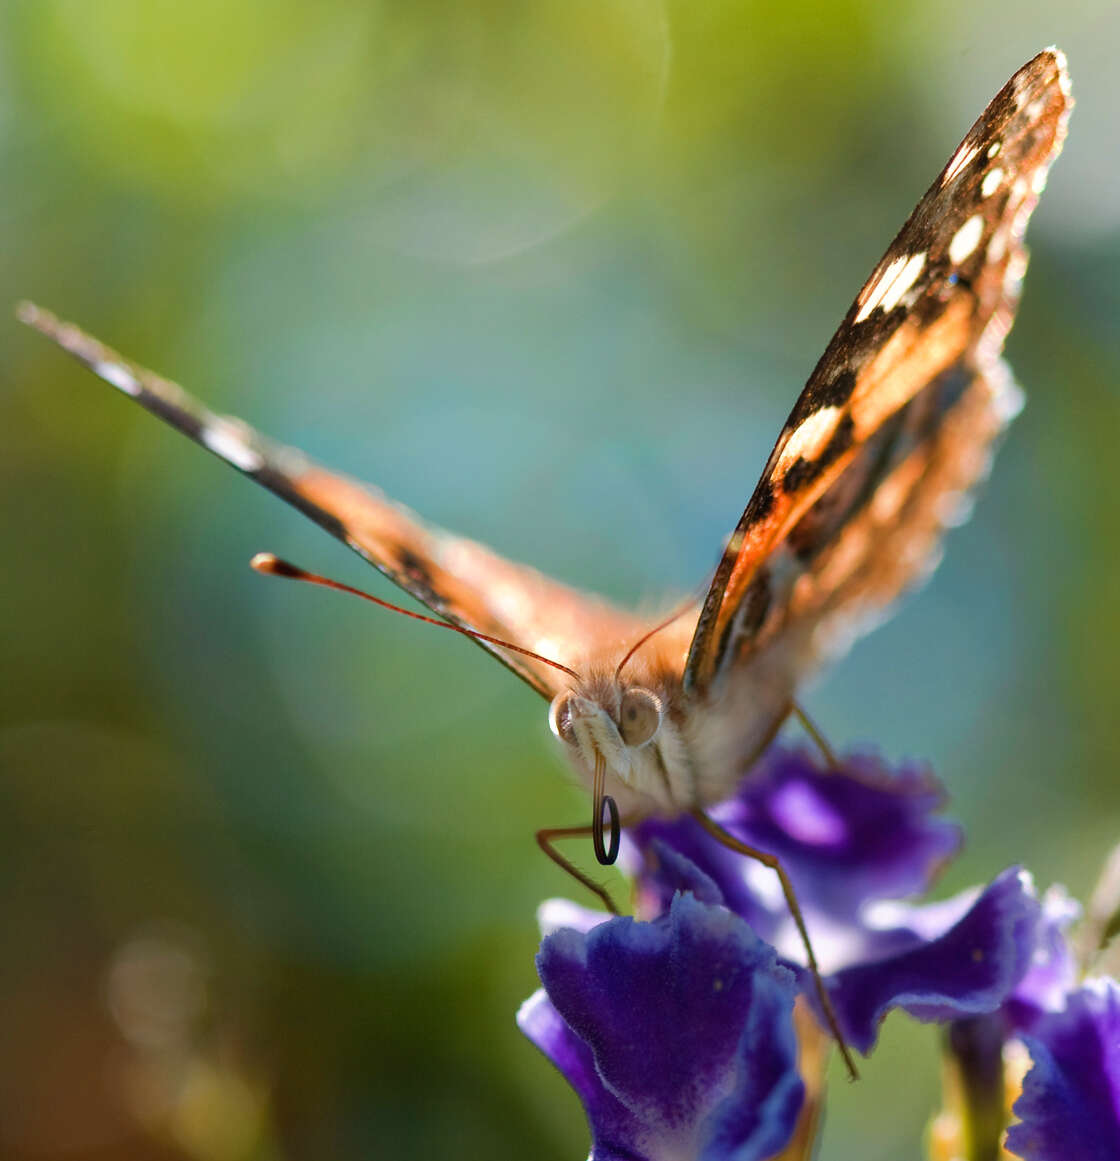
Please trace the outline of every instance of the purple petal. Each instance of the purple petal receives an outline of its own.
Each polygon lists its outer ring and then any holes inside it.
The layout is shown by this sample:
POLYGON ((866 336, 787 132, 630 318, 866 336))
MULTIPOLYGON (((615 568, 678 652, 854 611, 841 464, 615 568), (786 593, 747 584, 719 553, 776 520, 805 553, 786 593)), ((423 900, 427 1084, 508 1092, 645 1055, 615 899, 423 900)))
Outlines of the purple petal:
POLYGON ((567 1080, 583 1104, 593 1135, 593 1147, 590 1161, 639 1161, 641 1155, 634 1152, 630 1146, 645 1131, 641 1119, 630 1111, 605 1088, 598 1075, 590 1048, 574 1034, 554 1007, 542 988, 522 1004, 517 1016, 517 1023, 526 1036, 548 1057, 567 1080))
POLYGON ((1080 916, 1080 906, 1061 887, 1051 886, 1042 898, 1042 915, 1037 934, 1030 967, 1006 1004, 1006 1014, 1011 1026, 1021 1032, 1029 1031, 1041 1015, 1059 1010, 1065 1006, 1067 996, 1075 989, 1078 973, 1076 960, 1067 938, 1067 929, 1080 916))
POLYGON ((1110 979, 1090 982, 1069 997, 1066 1010, 1040 1018, 1031 1034, 1023 1037, 1033 1061, 1013 1110, 1021 1120, 1007 1131, 1007 1149, 1028 1161, 1113 1161, 1120 1156, 1120 984, 1110 979))
MULTIPOLYGON (((891 772, 871 754, 851 754, 836 771, 823 772, 804 751, 773 747, 743 782, 736 796, 712 812, 716 819, 744 842, 779 858, 787 872, 804 910, 852 919, 867 901, 910 895, 925 889, 940 866, 956 851, 960 842, 959 827, 930 816, 944 804, 940 785, 924 768, 909 764, 891 772)), ((667 821, 647 822, 635 830, 635 840, 642 848, 659 839, 692 861, 716 885, 730 908, 745 918, 758 933, 771 938, 775 921, 784 920, 784 906, 758 894, 757 875, 747 859, 719 845, 690 818, 667 821)), ((671 895, 670 882, 657 883, 660 868, 651 875, 653 889, 666 901, 671 895)))
POLYGON ((936 871, 958 848, 962 837, 958 826, 930 816, 945 805, 941 786, 924 765, 904 764, 892 771, 870 752, 847 755, 837 770, 823 772, 804 751, 772 748, 721 815, 721 821, 741 834, 747 842, 779 857, 793 876, 798 891, 823 909, 838 912, 871 899, 897 898, 925 890, 936 871))
POLYGON ((768 948, 736 916, 683 895, 673 902, 667 915, 651 924, 616 918, 586 933, 562 929, 544 939, 537 964, 548 998, 533 997, 518 1018, 524 1030, 565 1074, 583 1100, 591 1124, 595 1159, 701 1157, 708 1161, 752 1161, 770 1156, 789 1140, 803 1097, 792 1024, 793 981, 768 948))
POLYGON ((683 817, 672 821, 654 819, 644 822, 632 832, 632 842, 645 857, 633 859, 639 896, 644 914, 657 915, 666 912, 676 894, 689 892, 706 901, 721 900, 763 938, 772 940, 783 915, 769 900, 762 901, 753 887, 751 873, 757 864, 719 844, 694 819, 683 817))
POLYGON ((865 1054, 875 1042, 879 1022, 890 1008, 900 1007, 922 1021, 944 1021, 993 1011, 1003 1004, 1022 979, 1030 963, 1040 919, 1040 906, 1027 875, 1013 868, 1000 874, 978 897, 968 893, 953 900, 920 908, 897 908, 908 916, 908 925, 883 931, 884 947, 891 945, 890 953, 834 973, 826 982, 839 1020, 849 1042, 865 1054))
MULTIPOLYGON (((725 898, 718 884, 681 850, 658 837, 650 837, 640 863, 636 862, 633 871, 637 889, 636 913, 645 916, 655 917, 668 911, 674 897, 679 894, 690 894, 700 902, 715 905, 725 905, 725 898)), ((633 851, 634 843, 627 839, 627 844, 633 851)))

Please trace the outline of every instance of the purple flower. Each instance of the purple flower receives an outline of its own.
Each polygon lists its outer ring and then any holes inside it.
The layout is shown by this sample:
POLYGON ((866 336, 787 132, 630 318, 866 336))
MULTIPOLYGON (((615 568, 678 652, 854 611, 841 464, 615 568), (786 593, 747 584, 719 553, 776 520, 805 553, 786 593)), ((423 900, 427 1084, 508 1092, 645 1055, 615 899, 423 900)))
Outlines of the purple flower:
POLYGON ((1076 959, 1068 939, 1069 928, 1081 914, 1081 907, 1061 886, 1050 886, 1042 897, 1040 922, 1036 933, 1030 966, 1004 1006, 1003 1014, 1010 1031, 1028 1032, 1038 1018, 1048 1013, 1058 1011, 1065 1006, 1067 997, 1076 987, 1079 973, 1076 959))
POLYGON ((1021 1120, 1007 1131, 1007 1149, 1028 1161, 1113 1161, 1120 1156, 1120 984, 1108 978, 1089 982, 1068 996, 1063 1010, 1041 1015, 1023 1038, 1033 1062, 1013 1111, 1021 1120))
POLYGON ((567 905, 563 927, 544 938, 536 964, 544 987, 524 1004, 517 1019, 523 1031, 558 1067, 583 1101, 592 1130, 592 1161, 761 1161, 777 1152, 791 1136, 803 1098, 792 1019, 795 984, 792 975, 778 964, 774 953, 734 913, 681 894, 652 922, 598 916, 567 905))
POLYGON ((1076 985, 1077 965, 1066 932, 1081 910, 1062 888, 1052 886, 1041 899, 1041 917, 1035 931, 1033 952, 1028 970, 1002 1006, 994 1012, 952 1021, 945 1039, 947 1076, 945 1091, 947 1106, 934 1129, 941 1136, 942 1155, 1004 1156, 1001 1145, 1011 1102, 1020 1091, 1027 1052, 1018 1043, 1008 1052, 1008 1043, 1033 1030, 1052 1013, 1061 1012, 1076 985))
MULTIPOLYGON (((932 776, 911 765, 892 773, 871 755, 852 755, 836 771, 822 771, 804 751, 773 747, 742 785, 737 795, 711 814, 741 841, 779 857, 797 894, 841 1028, 850 1044, 866 1054, 873 1047, 880 1021, 888 1010, 898 1006, 921 1020, 943 1021, 998 1010, 1018 985, 1031 964, 1041 911, 1028 875, 1013 868, 1000 874, 990 885, 938 903, 915 905, 897 900, 924 890, 961 841, 957 827, 931 816, 943 803, 943 794, 932 776)), ((800 975, 808 1000, 816 1002, 804 965, 804 952, 775 875, 756 862, 717 844, 692 818, 644 823, 632 835, 627 864, 637 873, 643 910, 658 914, 678 890, 690 890, 711 904, 723 902, 777 949, 784 963, 800 975)))

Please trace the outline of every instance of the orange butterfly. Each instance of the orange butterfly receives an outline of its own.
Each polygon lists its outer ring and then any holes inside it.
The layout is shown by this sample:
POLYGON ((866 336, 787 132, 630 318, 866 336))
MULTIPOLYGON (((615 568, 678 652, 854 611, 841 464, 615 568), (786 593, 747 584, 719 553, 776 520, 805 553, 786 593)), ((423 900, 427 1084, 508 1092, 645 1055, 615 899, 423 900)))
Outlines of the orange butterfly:
MULTIPOLYGON (((1064 138, 1071 101, 1063 54, 1049 48, 1020 69, 996 95, 903 227, 851 306, 790 414, 702 602, 666 620, 646 620, 504 559, 477 543, 431 528, 380 492, 317 466, 297 451, 272 444, 240 421, 211 413, 175 384, 135 366, 73 326, 28 303, 19 314, 109 383, 308 515, 449 625, 465 633, 550 702, 549 724, 595 797, 591 825, 538 832, 541 847, 611 906, 607 893, 551 847, 557 836, 591 833, 601 863, 615 860, 620 827, 648 816, 692 812, 720 839, 775 866, 772 857, 743 847, 702 812, 727 797, 791 712, 799 682, 882 614, 901 589, 932 567, 939 539, 964 494, 986 469, 993 440, 1019 406, 1019 392, 999 355, 1014 314, 1026 260, 1024 229, 1064 138)), ((258 570, 339 586, 270 557, 259 557, 258 570)), ((814 967, 812 950, 784 872, 776 866, 814 967)))

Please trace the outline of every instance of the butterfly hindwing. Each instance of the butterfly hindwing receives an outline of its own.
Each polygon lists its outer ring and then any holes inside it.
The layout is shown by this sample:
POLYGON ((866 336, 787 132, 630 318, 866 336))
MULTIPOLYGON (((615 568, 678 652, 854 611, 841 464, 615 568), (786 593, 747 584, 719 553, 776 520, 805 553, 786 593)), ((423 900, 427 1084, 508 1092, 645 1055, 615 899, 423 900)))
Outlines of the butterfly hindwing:
MULTIPOLYGON (((843 520, 813 512, 835 488, 847 489, 868 503, 887 480, 928 453, 936 459, 949 453, 937 440, 938 424, 948 424, 963 399, 990 398, 993 413, 1006 411, 1006 393, 987 386, 1006 379, 998 358, 1011 323, 1026 262, 1023 234, 1051 164, 1062 146, 1071 102, 1063 54, 1046 49, 1016 73, 996 95, 920 202, 854 301, 791 412, 746 509, 728 544, 700 613, 685 668, 685 689, 701 691, 759 643, 759 634, 773 629, 776 609, 793 599, 797 575, 811 571, 802 563, 784 569, 781 587, 774 589, 774 569, 797 555, 784 546, 791 539, 836 552, 860 506, 851 500, 843 520), (946 397, 932 408, 932 428, 916 443, 912 431, 899 447, 883 448, 890 422, 941 379, 959 385, 959 398, 946 397)), ((920 561, 905 569, 882 567, 868 544, 862 568, 877 571, 879 582, 861 587, 861 616, 886 603, 923 567, 920 561)), ((924 561, 935 548, 938 533, 927 520, 920 537, 924 561)), ((976 439, 986 447, 999 427, 980 421, 976 439)), ((825 595, 834 615, 844 614, 839 592, 825 595)), ((842 588, 852 593, 853 573, 842 588)), ((915 476, 914 488, 929 488, 915 476)))
MULTIPOLYGON (((555 581, 530 568, 508 561, 479 543, 428 526, 406 508, 389 500, 377 489, 320 467, 299 451, 270 441, 242 421, 213 413, 175 383, 135 365, 74 326, 31 304, 22 304, 19 315, 110 384, 214 454, 287 501, 363 557, 389 579, 449 623, 500 638, 569 666, 583 656, 588 639, 625 642, 641 635, 648 623, 555 581)), ((553 697, 563 679, 554 668, 486 641, 477 642, 544 697, 553 697)))

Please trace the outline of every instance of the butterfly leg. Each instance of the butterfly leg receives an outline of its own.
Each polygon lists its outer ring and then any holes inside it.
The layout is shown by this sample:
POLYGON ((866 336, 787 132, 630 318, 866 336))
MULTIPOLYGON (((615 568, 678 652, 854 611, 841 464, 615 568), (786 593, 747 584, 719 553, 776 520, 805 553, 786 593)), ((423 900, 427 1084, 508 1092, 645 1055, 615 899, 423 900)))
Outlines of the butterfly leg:
POLYGON ((837 1044, 841 1056, 852 1080, 857 1079, 859 1074, 853 1058, 841 1031, 833 1006, 824 984, 800 906, 788 876, 777 857, 743 843, 702 811, 694 810, 692 815, 708 833, 724 846, 759 862, 777 873, 784 897, 805 948, 809 969, 813 977, 816 992, 828 1027, 837 1044))
POLYGON ((791 705, 793 715, 796 716, 802 727, 819 750, 825 761, 827 767, 831 770, 839 769, 839 763, 833 750, 820 730, 799 703, 794 700, 791 705))
POLYGON ((561 828, 547 828, 536 832, 536 840, 542 851, 555 863, 600 899, 603 904, 610 913, 617 915, 621 913, 606 888, 599 884, 558 851, 553 844, 553 840, 560 838, 579 837, 587 838, 593 834, 593 825, 584 825, 561 828))

